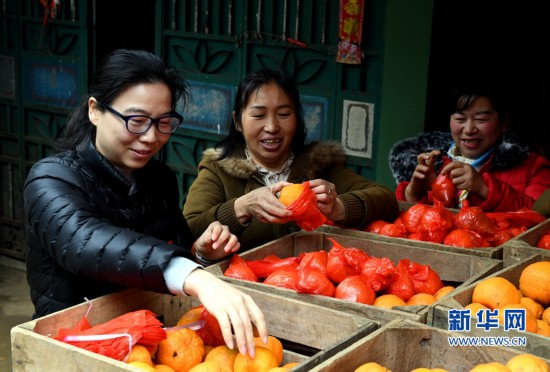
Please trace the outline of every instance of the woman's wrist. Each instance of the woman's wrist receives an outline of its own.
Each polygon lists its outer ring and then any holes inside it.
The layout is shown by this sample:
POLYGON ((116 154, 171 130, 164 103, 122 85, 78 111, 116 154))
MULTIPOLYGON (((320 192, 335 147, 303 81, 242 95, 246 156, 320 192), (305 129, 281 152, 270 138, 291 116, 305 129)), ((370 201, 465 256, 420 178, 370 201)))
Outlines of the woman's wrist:
POLYGON ((234 204, 234 209, 235 215, 241 225, 245 226, 249 224, 251 219, 251 216, 249 216, 241 201, 242 201, 242 198, 236 198, 234 204))
POLYGON ((213 260, 211 260, 204 257, 197 251, 195 249, 195 253, 194 254, 197 261, 199 263, 205 266, 208 266, 213 264, 217 261, 213 260))

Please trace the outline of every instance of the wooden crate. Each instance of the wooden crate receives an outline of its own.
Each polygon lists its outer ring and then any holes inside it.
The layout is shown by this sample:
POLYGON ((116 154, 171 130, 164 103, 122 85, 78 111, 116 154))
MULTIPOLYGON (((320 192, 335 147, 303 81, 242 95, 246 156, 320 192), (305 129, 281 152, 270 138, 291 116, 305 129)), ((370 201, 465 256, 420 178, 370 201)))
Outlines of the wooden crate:
POLYGON ((465 347, 449 346, 448 336, 464 337, 464 334, 448 331, 403 319, 399 319, 391 322, 350 346, 342 349, 338 353, 319 364, 311 367, 310 371, 320 372, 337 371, 351 371, 363 364, 369 362, 375 362, 394 372, 409 372, 416 368, 443 368, 449 371, 468 371, 476 365, 496 361, 504 364, 514 356, 524 352, 505 347, 487 346, 465 347))
MULTIPOLYGON (((481 336, 491 336, 526 337, 527 341, 527 347, 518 349, 532 353, 541 357, 548 357, 550 354, 550 337, 545 337, 541 335, 529 332, 522 332, 515 330, 504 331, 502 328, 498 329, 491 329, 488 333, 483 329, 479 329, 475 327, 475 315, 472 314, 472 319, 471 334, 481 336)), ((447 329, 448 325, 448 311, 452 309, 462 309, 472 301, 472 295, 474 288, 477 283, 473 283, 468 286, 451 294, 437 304, 432 309, 432 325, 441 328, 447 329)), ((542 261, 550 261, 548 257, 537 255, 505 268, 498 272, 489 276, 495 276, 502 277, 508 280, 519 288, 519 280, 522 270, 532 263, 542 261)))
MULTIPOLYGON (((437 272, 445 283, 453 285, 459 288, 499 270, 502 268, 502 262, 498 260, 476 256, 459 254, 446 251, 437 251, 377 240, 370 240, 332 234, 315 232, 298 232, 276 240, 239 255, 246 260, 257 260, 273 254, 283 258, 297 256, 304 252, 311 252, 321 250, 329 251, 333 244, 326 238, 333 238, 343 246, 359 248, 372 256, 381 257, 387 257, 396 263, 401 259, 406 259, 423 264, 427 264, 437 272)), ((229 259, 206 268, 210 272, 221 277, 225 280, 241 287, 255 288, 259 290, 279 294, 286 297, 309 302, 325 307, 344 311, 371 319, 384 324, 396 318, 401 317, 425 323, 430 321, 431 313, 428 306, 395 307, 390 310, 368 305, 346 301, 330 297, 317 295, 299 294, 292 290, 238 279, 223 277, 223 273, 229 265, 229 259)))
POLYGON ((506 267, 522 261, 534 255, 540 255, 550 257, 550 250, 542 249, 535 246, 542 236, 550 230, 550 219, 548 219, 543 222, 535 226, 514 238, 504 244, 503 249, 503 258, 504 266, 506 267))
MULTIPOLYGON (((306 363, 311 366, 333 355, 332 349, 349 345, 380 327, 379 324, 365 318, 282 297, 271 293, 263 293, 251 288, 241 288, 242 291, 252 296, 264 313, 270 334, 284 341, 284 363, 293 362, 306 363), (292 345, 294 349, 290 350, 285 345, 292 345)), ((112 371, 127 370, 136 371, 135 367, 122 362, 52 339, 57 334, 59 329, 73 327, 85 314, 89 305, 84 303, 39 319, 31 321, 15 327, 11 329, 12 359, 13 371, 112 371)), ((92 325, 102 323, 128 312, 143 309, 148 309, 161 316, 165 326, 173 326, 186 311, 199 304, 195 297, 178 297, 134 290, 127 290, 119 293, 102 297, 91 301, 93 306, 88 318, 92 325)), ((295 371, 307 371, 299 366, 295 371)))

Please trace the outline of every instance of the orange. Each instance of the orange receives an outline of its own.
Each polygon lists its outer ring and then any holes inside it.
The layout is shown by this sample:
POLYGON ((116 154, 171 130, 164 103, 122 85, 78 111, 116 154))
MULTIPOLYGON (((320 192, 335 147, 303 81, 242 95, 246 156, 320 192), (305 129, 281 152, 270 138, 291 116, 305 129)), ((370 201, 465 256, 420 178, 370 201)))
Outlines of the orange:
POLYGON ((535 301, 545 306, 550 305, 550 261, 541 261, 529 265, 521 273, 519 281, 519 288, 525 297, 529 297, 535 301))
POLYGON ((291 184, 293 185, 286 186, 281 189, 279 196, 279 200, 286 206, 287 206, 291 205, 294 201, 300 197, 305 188, 305 186, 301 184, 291 184))
POLYGON ((236 358, 239 353, 238 349, 230 349, 227 345, 222 345, 213 348, 207 355, 205 358, 205 361, 212 361, 217 363, 228 367, 232 369, 236 358))
POLYGON ((203 308, 202 306, 198 306, 189 310, 180 317, 176 325, 179 326, 191 323, 197 321, 201 319, 201 315, 203 308))
POLYGON ((416 305, 428 305, 432 304, 436 301, 435 296, 431 295, 427 293, 417 293, 409 298, 406 303, 411 306, 416 305))
POLYGON ((291 369, 299 365, 301 363, 297 362, 290 362, 282 366, 284 368, 291 369))
POLYGON ((413 372, 448 372, 447 370, 440 368, 432 368, 434 369, 426 368, 417 368, 410 371, 413 372))
POLYGON ((363 364, 354 370, 354 372, 392 372, 381 365, 375 362, 369 362, 364 364, 363 364))
POLYGON ((545 361, 534 355, 525 353, 512 357, 505 365, 513 372, 525 371, 536 372, 547 372, 550 370, 548 365, 545 361))
POLYGON ((154 367, 156 372, 174 372, 176 371, 172 368, 163 364, 155 364, 154 367))
POLYGON ((406 302, 396 295, 394 294, 387 294, 379 296, 374 300, 373 306, 376 306, 388 309, 390 309, 395 306, 407 306, 406 302))
POLYGON ((487 363, 479 364, 475 366, 468 372, 510 372, 510 369, 508 368, 504 365, 500 363, 496 362, 491 362, 487 363))
POLYGON ((155 368, 152 366, 144 362, 136 361, 135 361, 128 363, 128 364, 143 370, 150 372, 156 372, 155 368))
POLYGON ((261 339, 261 337, 255 337, 254 340, 256 346, 260 346, 265 347, 272 351, 277 361, 277 365, 281 365, 283 358, 283 346, 281 342, 276 337, 269 335, 268 338, 268 343, 264 344, 261 339))
POLYGON ((214 349, 214 346, 210 345, 204 344, 204 350, 203 361, 205 361, 207 356, 210 351, 214 349))
POLYGON ((233 372, 264 372, 272 368, 278 367, 276 359, 272 352, 268 349, 264 347, 256 347, 255 352, 256 354, 254 358, 252 358, 248 355, 243 354, 239 353, 236 358, 233 368, 233 372))
POLYGON ((498 319, 500 324, 504 324, 504 309, 525 309, 526 317, 525 321, 526 331, 536 333, 537 331, 537 324, 536 319, 532 312, 524 305, 519 303, 515 304, 508 304, 503 306, 499 308, 498 319))
POLYGON ((550 306, 543 311, 541 318, 547 322, 549 325, 550 323, 550 306))
POLYGON ((508 304, 519 304, 521 296, 520 293, 513 283, 506 279, 501 277, 491 277, 481 280, 474 288, 472 296, 472 302, 477 302, 482 304, 493 310, 508 304))
POLYGON ((477 316, 478 311, 480 310, 484 310, 488 309, 485 305, 478 303, 477 303, 474 302, 469 304, 464 307, 466 309, 470 309, 470 315, 474 317, 477 316))
POLYGON ((139 362, 143 362, 151 366, 153 366, 153 362, 150 354, 148 350, 145 346, 139 344, 135 344, 132 348, 126 360, 126 363, 129 363, 137 361, 139 362))
POLYGON ((537 319, 537 331, 536 333, 541 335, 543 336, 550 337, 550 326, 546 321, 541 319, 537 319))
POLYGON ((156 356, 157 363, 169 366, 177 371, 183 370, 187 371, 202 361, 204 350, 203 342, 200 336, 193 330, 186 328, 167 332, 167 338, 160 342, 156 356))
POLYGON ((536 319, 540 319, 544 310, 544 307, 529 297, 521 297, 520 302, 522 304, 526 306, 532 311, 535 316, 536 319))
POLYGON ((289 368, 283 367, 274 367, 276 368, 272 368, 267 371, 268 372, 285 372, 289 371, 289 368))
POLYGON ((441 298, 445 296, 451 292, 456 288, 452 286, 445 286, 436 291, 434 295, 436 301, 441 299, 441 298))
POLYGON ((198 364, 191 368, 188 372, 232 372, 232 368, 229 367, 212 361, 205 361, 203 362, 198 364))

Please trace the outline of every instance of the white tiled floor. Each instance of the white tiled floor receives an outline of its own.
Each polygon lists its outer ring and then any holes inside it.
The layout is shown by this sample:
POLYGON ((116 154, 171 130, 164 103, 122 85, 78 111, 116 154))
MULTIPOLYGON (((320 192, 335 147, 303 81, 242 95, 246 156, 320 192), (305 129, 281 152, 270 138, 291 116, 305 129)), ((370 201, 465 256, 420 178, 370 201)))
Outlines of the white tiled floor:
POLYGON ((25 264, 24 262, 0 255, 0 371, 12 371, 11 358, 11 344, 10 331, 12 327, 26 322, 31 320, 34 308, 30 300, 29 291, 26 279, 25 264))

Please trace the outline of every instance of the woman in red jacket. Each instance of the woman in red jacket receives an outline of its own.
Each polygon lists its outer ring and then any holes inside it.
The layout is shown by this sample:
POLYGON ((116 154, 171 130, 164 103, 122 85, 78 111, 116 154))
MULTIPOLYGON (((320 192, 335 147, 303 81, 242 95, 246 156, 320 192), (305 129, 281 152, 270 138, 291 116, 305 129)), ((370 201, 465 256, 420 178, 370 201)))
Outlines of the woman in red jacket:
POLYGON ((450 134, 438 132, 424 134, 416 138, 404 140, 394 146, 390 155, 390 161, 394 175, 399 183, 396 190, 397 200, 413 202, 432 202, 431 185, 438 174, 448 175, 458 191, 456 207, 460 207, 461 200, 467 199, 470 206, 478 206, 487 211, 514 211, 524 207, 532 207, 534 202, 550 185, 550 164, 545 158, 530 151, 528 147, 520 143, 516 136, 510 129, 510 120, 507 106, 499 92, 489 81, 479 83, 466 83, 458 86, 453 90, 450 120, 450 134))

